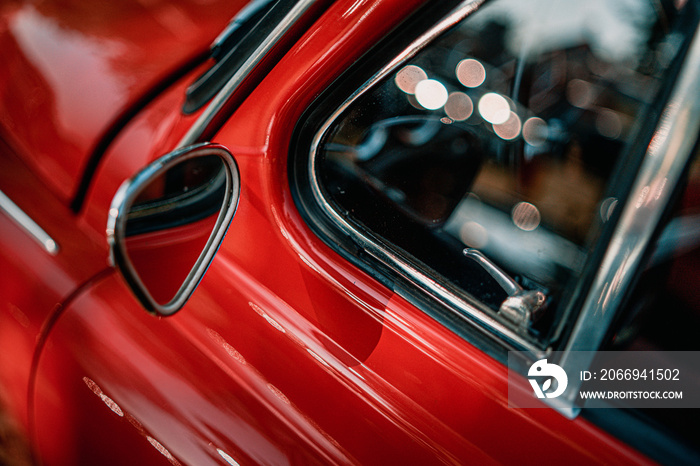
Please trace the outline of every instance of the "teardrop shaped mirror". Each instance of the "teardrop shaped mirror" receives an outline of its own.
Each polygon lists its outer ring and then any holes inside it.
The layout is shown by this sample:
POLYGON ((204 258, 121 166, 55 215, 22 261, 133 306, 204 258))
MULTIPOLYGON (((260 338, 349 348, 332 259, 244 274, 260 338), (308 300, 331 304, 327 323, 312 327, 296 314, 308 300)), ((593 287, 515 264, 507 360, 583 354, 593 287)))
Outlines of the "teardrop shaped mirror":
POLYGON ((223 146, 207 143, 179 149, 162 157, 122 184, 115 196, 110 209, 107 230, 113 264, 117 267, 136 296, 148 311, 161 315, 170 315, 182 308, 202 278, 220 245, 237 207, 240 189, 239 173, 234 158, 223 146))

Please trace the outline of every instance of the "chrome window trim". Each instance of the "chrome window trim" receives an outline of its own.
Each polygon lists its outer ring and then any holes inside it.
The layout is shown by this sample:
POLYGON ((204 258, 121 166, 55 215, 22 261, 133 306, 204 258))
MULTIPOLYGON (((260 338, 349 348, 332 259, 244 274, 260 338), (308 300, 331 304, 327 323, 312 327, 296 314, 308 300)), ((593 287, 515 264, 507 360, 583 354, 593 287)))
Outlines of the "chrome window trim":
MULTIPOLYGON (((673 190, 679 181, 691 156, 700 130, 700 99, 697 94, 700 87, 700 34, 697 28, 674 87, 655 130, 629 197, 624 207, 598 271, 580 312, 559 364, 566 370, 572 367, 590 366, 591 360, 581 360, 582 354, 573 352, 589 352, 599 350, 624 298, 625 294, 632 282, 659 222, 671 199, 673 190)), ((563 396, 570 406, 582 382, 578 380, 570 383, 563 396)), ((577 415, 579 408, 565 414, 571 417, 577 415)))
POLYGON ((501 344, 505 343, 508 350, 527 350, 538 357, 545 353, 531 342, 518 333, 449 290, 413 265, 385 247, 373 237, 364 234, 343 218, 332 206, 324 194, 316 174, 316 156, 322 139, 333 122, 358 98, 368 91, 378 82, 396 69, 404 62, 414 56, 445 31, 456 25, 478 9, 487 0, 466 0, 457 7, 446 17, 419 37, 350 96, 323 124, 314 136, 311 144, 308 168, 311 190, 315 200, 330 219, 341 231, 355 240, 366 252, 379 261, 388 265, 402 276, 419 287, 425 289, 451 310, 459 310, 453 313, 490 337, 497 336, 501 344), (482 325, 475 325, 470 319, 465 319, 465 315, 482 325))
MULTIPOLYGON (((696 31, 669 100, 665 107, 643 159, 639 173, 612 237, 604 253, 604 258, 584 301, 582 309, 564 349, 569 356, 562 359, 559 365, 575 366, 570 351, 594 351, 599 349, 646 249, 660 218, 670 199, 672 188, 677 182, 692 151, 695 139, 683 139, 684 134, 697 134, 700 129, 700 100, 696 96, 700 83, 700 40, 696 31), (650 194, 651 186, 660 188, 650 194)), ((491 337, 495 338, 509 350, 529 351, 533 360, 546 356, 552 348, 543 350, 448 289, 384 246, 375 238, 359 230, 336 211, 322 189, 317 174, 316 158, 322 140, 333 123, 352 103, 407 60, 413 57, 439 35, 477 10, 486 0, 469 0, 464 2, 442 21, 422 35, 349 97, 339 108, 328 117, 313 137, 307 168, 314 199, 335 226, 350 237, 370 255, 431 295, 470 325, 491 337)), ((576 383, 568 385, 567 393, 555 400, 547 400, 551 406, 567 417, 574 418, 580 411, 565 395, 579 392, 576 383)))
POLYGON ((300 0, 273 30, 250 55, 244 63, 215 96, 181 140, 176 147, 180 148, 194 144, 202 137, 229 100, 252 71, 267 55, 292 26, 298 21, 317 0, 300 0))
POLYGON ((53 256, 57 255, 60 249, 56 241, 6 195, 0 190, 0 208, 34 240, 41 245, 46 252, 53 256))

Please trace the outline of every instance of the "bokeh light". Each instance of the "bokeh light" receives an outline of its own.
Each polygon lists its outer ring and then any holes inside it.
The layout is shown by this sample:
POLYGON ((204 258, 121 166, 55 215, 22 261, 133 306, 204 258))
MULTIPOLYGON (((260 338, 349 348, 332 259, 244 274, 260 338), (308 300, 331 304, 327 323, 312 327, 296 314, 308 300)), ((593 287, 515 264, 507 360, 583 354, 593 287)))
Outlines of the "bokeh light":
POLYGON ((511 111, 507 100, 499 94, 495 93, 487 93, 482 96, 479 101, 478 106, 479 113, 483 119, 495 125, 506 123, 510 117, 511 111))
POLYGON ((435 110, 444 106, 448 100, 448 91, 442 83, 433 79, 426 79, 419 82, 415 87, 415 97, 420 105, 429 110, 435 110))
POLYGON ((426 80, 428 76, 424 70, 418 66, 414 65, 408 65, 398 72, 395 77, 395 83, 400 90, 408 94, 414 94, 416 86, 420 81, 426 80))
POLYGON ((467 59, 460 61, 456 68, 456 75, 459 81, 465 86, 471 88, 475 88, 484 83, 486 76, 486 72, 484 67, 478 60, 472 59, 467 59))
POLYGON ((530 203, 522 201, 515 205, 511 213, 514 224, 519 228, 525 231, 533 231, 539 226, 541 219, 540 213, 536 206, 530 203))
POLYGON ((566 93, 567 99, 571 105, 584 109, 588 108, 593 105, 596 97, 592 83, 578 79, 572 79, 567 85, 566 93))
POLYGON ((493 125, 494 132, 501 138, 505 140, 511 140, 517 138, 520 134, 522 125, 519 117, 515 112, 510 112, 509 118, 503 123, 493 125))
POLYGON ((623 127, 622 126, 622 122, 618 114, 614 111, 607 109, 600 109, 596 117, 595 125, 597 130, 601 135, 610 139, 617 139, 621 136, 623 127))
POLYGON ((549 134, 549 129, 547 123, 542 119, 538 117, 530 117, 524 122, 522 132, 524 140, 529 144, 533 146, 539 146, 543 144, 547 141, 549 134))
POLYGON ((460 92, 454 92, 449 94, 447 102, 444 107, 445 114, 455 121, 462 121, 467 119, 472 115, 474 106, 470 97, 464 93, 460 92))

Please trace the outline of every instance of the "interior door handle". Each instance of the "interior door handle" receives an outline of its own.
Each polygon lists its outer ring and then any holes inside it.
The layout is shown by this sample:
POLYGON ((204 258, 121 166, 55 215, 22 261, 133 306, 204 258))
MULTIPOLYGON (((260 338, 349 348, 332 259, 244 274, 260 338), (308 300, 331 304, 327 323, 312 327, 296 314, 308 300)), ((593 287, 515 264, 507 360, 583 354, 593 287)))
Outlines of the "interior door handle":
POLYGON ((486 270, 506 292, 508 296, 504 302, 500 305, 499 313, 509 321, 515 324, 521 329, 526 330, 530 324, 538 319, 544 311, 547 297, 544 293, 538 290, 526 290, 512 278, 479 251, 472 248, 467 248, 463 250, 463 254, 467 257, 474 260, 486 270))

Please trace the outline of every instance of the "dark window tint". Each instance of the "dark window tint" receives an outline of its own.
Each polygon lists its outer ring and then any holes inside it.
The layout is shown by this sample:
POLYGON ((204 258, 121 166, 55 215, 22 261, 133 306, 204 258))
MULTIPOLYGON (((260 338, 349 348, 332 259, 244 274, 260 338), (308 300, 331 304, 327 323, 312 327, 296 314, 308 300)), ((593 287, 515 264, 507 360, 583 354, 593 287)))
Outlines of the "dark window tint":
POLYGON ((603 225, 611 219, 619 202, 612 182, 645 149, 643 143, 634 155, 634 144, 642 135, 645 121, 658 95, 666 71, 677 52, 682 38, 670 31, 671 13, 650 1, 580 2, 503 0, 491 2, 356 98, 327 130, 316 153, 316 175, 330 204, 363 235, 372 237, 447 288, 501 317, 507 293, 478 262, 464 255, 464 249, 476 249, 526 290, 539 290, 547 296, 545 316, 538 324, 521 325, 518 331, 531 335, 549 332, 586 265, 603 225))

